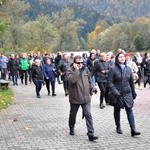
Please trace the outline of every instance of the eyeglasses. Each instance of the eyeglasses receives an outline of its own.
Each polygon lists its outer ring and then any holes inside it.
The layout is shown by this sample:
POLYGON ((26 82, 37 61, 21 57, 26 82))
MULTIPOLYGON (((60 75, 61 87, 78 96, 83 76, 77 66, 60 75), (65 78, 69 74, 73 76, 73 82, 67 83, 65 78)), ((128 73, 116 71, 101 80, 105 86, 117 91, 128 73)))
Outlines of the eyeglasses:
POLYGON ((83 64, 83 62, 76 62, 76 64, 83 64))

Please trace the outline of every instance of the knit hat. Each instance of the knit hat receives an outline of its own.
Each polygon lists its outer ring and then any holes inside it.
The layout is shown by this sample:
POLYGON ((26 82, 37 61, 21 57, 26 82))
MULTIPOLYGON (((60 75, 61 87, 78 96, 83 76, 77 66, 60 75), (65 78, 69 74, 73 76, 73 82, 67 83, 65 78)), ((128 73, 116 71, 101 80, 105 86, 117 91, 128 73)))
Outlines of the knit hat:
POLYGON ((130 57, 131 56, 130 53, 127 52, 125 55, 125 57, 130 57))

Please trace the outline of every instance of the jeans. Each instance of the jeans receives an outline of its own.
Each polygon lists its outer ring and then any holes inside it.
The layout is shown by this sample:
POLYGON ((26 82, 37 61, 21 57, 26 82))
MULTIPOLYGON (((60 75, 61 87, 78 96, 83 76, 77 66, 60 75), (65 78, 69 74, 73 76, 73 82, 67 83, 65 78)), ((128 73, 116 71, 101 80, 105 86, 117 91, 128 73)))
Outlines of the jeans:
MULTIPOLYGON (((135 129, 135 125, 134 116, 132 109, 133 108, 128 108, 125 104, 125 108, 127 116, 128 121, 131 129, 135 129)), ((114 115, 115 123, 117 127, 117 128, 121 127, 120 122, 120 112, 121 108, 115 107, 114 108, 114 115)))
POLYGON ((17 86, 17 83, 18 75, 11 75, 13 83, 14 86, 16 84, 17 86))
POLYGON ((93 89, 95 89, 96 83, 95 76, 93 76, 95 75, 91 76, 91 80, 93 89))
POLYGON ((100 106, 103 105, 103 102, 104 96, 106 101, 107 101, 108 94, 106 92, 107 83, 105 82, 97 82, 100 90, 101 91, 100 94, 100 106))
POLYGON ((37 96, 40 96, 40 91, 42 87, 43 81, 41 80, 33 80, 33 84, 34 82, 36 89, 35 87, 36 91, 37 96))
POLYGON ((91 107, 90 103, 86 103, 88 104, 70 104, 70 109, 69 122, 69 126, 70 128, 74 128, 76 121, 76 117, 78 110, 80 106, 81 105, 83 112, 83 116, 85 117, 87 129, 88 132, 87 133, 88 136, 93 136, 94 134, 93 121, 91 113, 91 107))
POLYGON ((68 81, 63 81, 63 85, 65 93, 67 90, 68 92, 68 85, 69 87, 68 81))
POLYGON ((51 84, 52 94, 55 94, 55 81, 49 81, 49 79, 45 79, 46 85, 46 87, 49 94, 50 92, 50 82, 51 84))
POLYGON ((7 71, 7 68, 1 68, 1 79, 7 80, 6 79, 7 71))

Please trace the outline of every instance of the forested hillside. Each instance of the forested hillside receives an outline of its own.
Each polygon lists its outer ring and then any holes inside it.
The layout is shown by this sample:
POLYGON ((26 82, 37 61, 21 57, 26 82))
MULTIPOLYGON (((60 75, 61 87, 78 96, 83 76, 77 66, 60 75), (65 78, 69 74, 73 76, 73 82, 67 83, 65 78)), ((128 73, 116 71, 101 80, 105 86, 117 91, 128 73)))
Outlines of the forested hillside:
POLYGON ((78 5, 82 5, 87 7, 92 8, 102 15, 109 19, 114 19, 115 21, 119 20, 128 19, 132 19, 136 17, 144 16, 146 17, 150 17, 150 0, 56 0, 46 0, 54 4, 56 4, 60 6, 65 6, 69 4, 70 3, 77 3, 78 5))
POLYGON ((60 51, 89 50, 95 48, 104 51, 112 50, 115 51, 119 48, 122 48, 129 51, 144 51, 150 49, 150 0, 0 0, 0 51, 11 53, 12 52, 28 51, 35 50, 54 52, 60 51))
POLYGON ((83 19, 88 23, 84 25, 84 28, 83 28, 78 32, 80 36, 86 37, 88 32, 90 32, 94 29, 95 25, 98 20, 103 18, 97 11, 90 7, 85 5, 84 6, 80 4, 76 3, 66 3, 68 2, 64 3, 60 1, 60 3, 57 2, 59 1, 53 1, 55 2, 50 1, 32 0, 24 0, 30 4, 30 8, 27 13, 28 13, 29 17, 29 19, 36 19, 38 15, 42 14, 51 16, 52 14, 60 11, 64 8, 67 8, 65 7, 72 9, 74 12, 75 18, 81 18, 83 19))
POLYGON ((94 28, 97 21, 105 19, 110 25, 124 21, 130 21, 134 20, 138 17, 144 16, 146 17, 150 17, 150 10, 149 12, 150 4, 150 0, 26 0, 24 1, 29 2, 30 6, 30 8, 28 12, 29 14, 30 19, 35 19, 39 14, 50 15, 54 12, 58 12, 59 11, 63 8, 68 7, 74 11, 75 17, 76 18, 80 18, 84 19, 87 23, 88 24, 85 24, 84 28, 80 30, 79 34, 84 37, 86 37, 88 32, 91 32, 94 28))

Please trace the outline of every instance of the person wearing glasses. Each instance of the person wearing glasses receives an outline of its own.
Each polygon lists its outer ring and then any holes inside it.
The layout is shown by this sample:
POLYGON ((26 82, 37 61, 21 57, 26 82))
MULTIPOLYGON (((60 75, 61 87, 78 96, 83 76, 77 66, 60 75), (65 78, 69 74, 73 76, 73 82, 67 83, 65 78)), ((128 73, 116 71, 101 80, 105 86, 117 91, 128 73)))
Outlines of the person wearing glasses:
POLYGON ((99 138, 96 136, 94 136, 94 132, 93 121, 91 113, 91 104, 92 86, 91 81, 90 72, 87 67, 86 68, 83 64, 83 58, 80 56, 78 55, 74 57, 74 61, 72 65, 67 71, 67 75, 69 86, 69 91, 68 89, 69 94, 70 110, 69 121, 70 135, 74 135, 75 134, 74 127, 75 129, 76 117, 77 113, 80 106, 82 107, 83 113, 83 118, 85 117, 87 129, 87 133, 89 140, 89 141, 93 141, 99 138))

